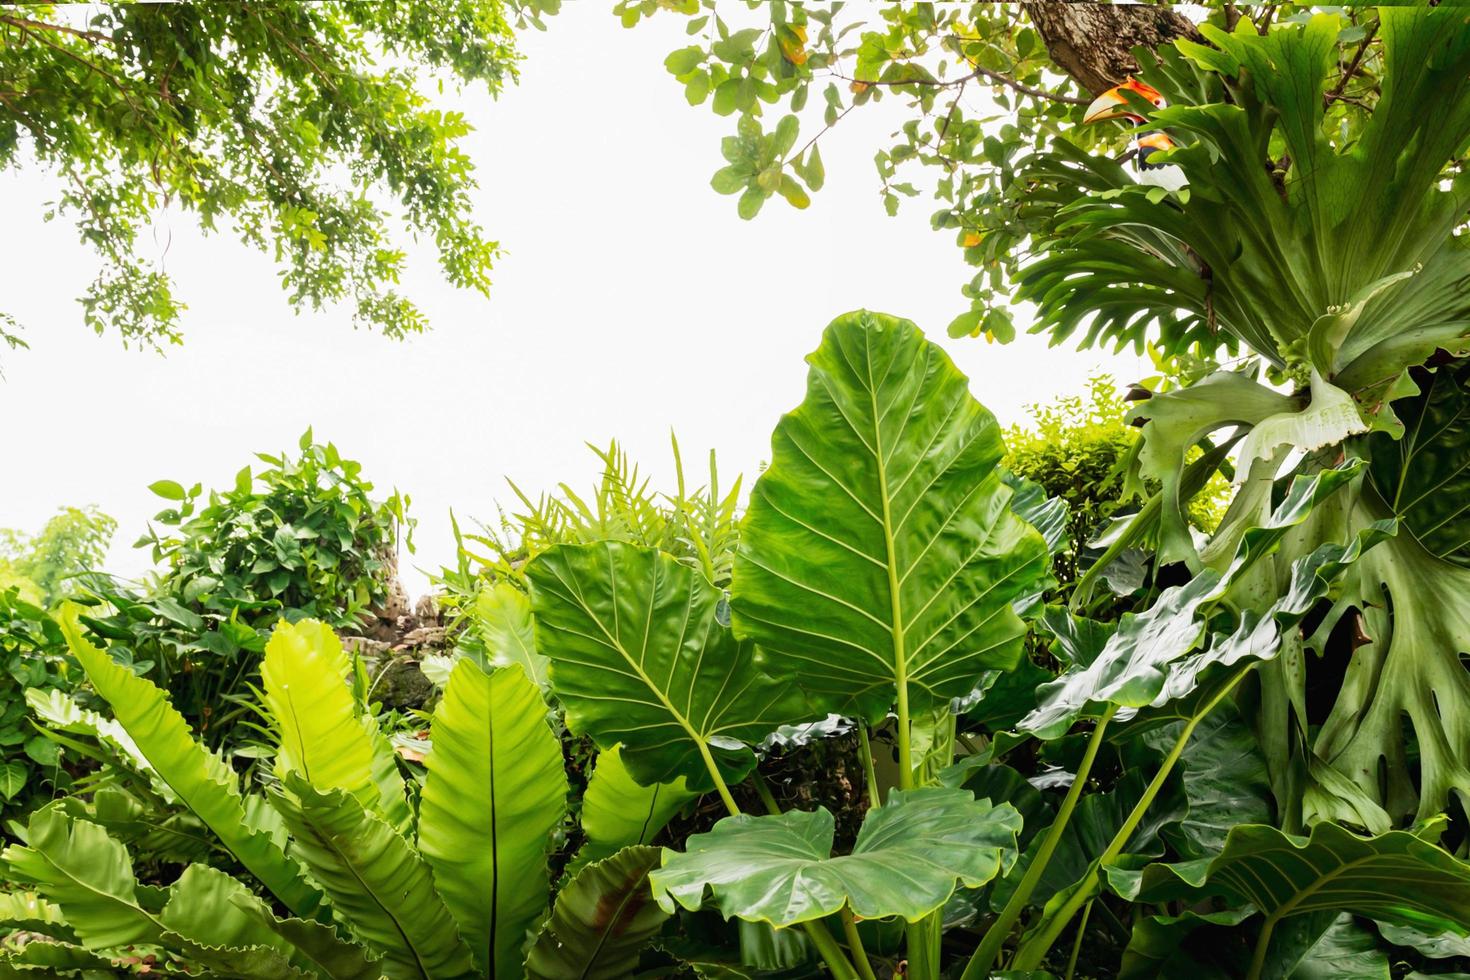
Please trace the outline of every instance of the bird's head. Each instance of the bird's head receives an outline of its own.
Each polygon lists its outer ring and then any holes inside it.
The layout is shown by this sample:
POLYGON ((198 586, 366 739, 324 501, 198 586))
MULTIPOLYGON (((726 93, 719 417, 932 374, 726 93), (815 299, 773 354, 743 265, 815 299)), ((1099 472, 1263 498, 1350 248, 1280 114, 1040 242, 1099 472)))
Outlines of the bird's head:
POLYGON ((1083 119, 1084 124, 1110 119, 1120 118, 1139 123, 1146 121, 1138 113, 1129 97, 1126 93, 1130 92, 1158 107, 1163 105, 1163 97, 1158 91, 1145 83, 1131 77, 1126 81, 1100 94, 1086 109, 1083 119))

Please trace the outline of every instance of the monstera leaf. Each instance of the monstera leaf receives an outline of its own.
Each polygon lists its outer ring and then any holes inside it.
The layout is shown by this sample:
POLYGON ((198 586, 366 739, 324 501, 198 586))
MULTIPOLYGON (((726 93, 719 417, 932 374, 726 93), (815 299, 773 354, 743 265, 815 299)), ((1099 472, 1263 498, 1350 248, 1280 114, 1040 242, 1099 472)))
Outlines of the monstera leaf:
POLYGON ((670 914, 651 899, 649 873, 659 865, 660 853, 656 847, 633 846, 584 868, 559 894, 551 916, 525 960, 527 980, 562 980, 573 977, 583 980, 621 980, 636 974, 639 952, 654 938, 670 914))
POLYGON ((278 734, 277 774, 300 773, 318 790, 341 789, 352 794, 365 809, 379 814, 402 832, 412 822, 402 780, 371 713, 360 711, 347 684, 352 668, 339 639, 327 624, 308 619, 295 623, 280 622, 272 632, 260 670, 265 703, 278 734))
POLYGON ((111 704, 115 717, 157 775, 253 874, 296 915, 310 916, 320 903, 320 893, 307 883, 297 862, 285 854, 274 813, 258 799, 240 794, 236 775, 227 763, 194 741, 186 720, 174 710, 163 691, 115 662, 104 652, 86 641, 78 628, 76 607, 68 607, 61 618, 70 651, 82 666, 97 693, 111 704))
POLYGON ((1181 865, 1155 865, 1145 870, 1141 896, 1146 902, 1217 894, 1238 902, 1248 902, 1265 915, 1262 943, 1268 941, 1272 926, 1285 918, 1317 912, 1347 912, 1434 932, 1470 933, 1470 865, 1411 832, 1393 831, 1371 838, 1359 837, 1333 823, 1317 823, 1306 840, 1263 825, 1242 825, 1232 828, 1223 851, 1212 860, 1181 865))
POLYGON ((517 666, 500 668, 488 675, 470 660, 459 661, 433 717, 427 776, 421 796, 418 836, 419 851, 434 873, 434 884, 483 972, 499 977, 515 977, 521 965, 524 936, 545 913, 549 890, 547 856, 553 831, 562 823, 567 787, 560 742, 547 724, 545 705, 537 685, 517 666))
POLYGON ((996 420, 971 395, 965 378, 940 348, 927 341, 912 322, 861 311, 834 320, 811 356, 806 401, 780 421, 773 435, 771 464, 754 486, 735 564, 732 609, 735 632, 760 644, 764 667, 795 679, 823 709, 879 722, 897 699, 918 713, 970 694, 985 670, 1013 668, 1020 659, 1024 627, 1010 606, 1047 573, 1047 544, 1009 506, 1013 495, 997 467, 1004 450, 996 420))
POLYGON ((583 798, 580 819, 587 843, 577 855, 576 862, 601 860, 628 846, 650 843, 674 815, 699 795, 688 789, 683 777, 672 782, 643 786, 636 782, 623 764, 619 748, 615 747, 598 755, 583 798))
POLYGON ((756 763, 750 748, 783 724, 811 719, 813 713, 793 686, 773 680, 756 667, 753 644, 737 640, 716 618, 723 594, 693 569, 658 551, 612 541, 589 545, 561 545, 542 553, 527 566, 536 625, 536 648, 551 661, 550 680, 573 732, 590 735, 604 751, 621 743, 621 759, 637 782, 650 785, 685 777, 691 790, 708 791, 714 785, 709 766, 717 765, 726 782, 743 778, 756 763))
POLYGON ((665 909, 699 909, 709 891, 716 907, 726 916, 783 927, 824 917, 848 906, 859 919, 899 916, 914 923, 943 905, 958 886, 980 887, 1012 864, 1021 819, 1014 807, 975 800, 968 791, 944 788, 895 791, 884 806, 869 811, 851 854, 833 857, 834 820, 829 810, 791 811, 775 816, 732 816, 721 821, 709 832, 688 838, 684 854, 665 850, 663 867, 652 874, 654 896, 665 909))

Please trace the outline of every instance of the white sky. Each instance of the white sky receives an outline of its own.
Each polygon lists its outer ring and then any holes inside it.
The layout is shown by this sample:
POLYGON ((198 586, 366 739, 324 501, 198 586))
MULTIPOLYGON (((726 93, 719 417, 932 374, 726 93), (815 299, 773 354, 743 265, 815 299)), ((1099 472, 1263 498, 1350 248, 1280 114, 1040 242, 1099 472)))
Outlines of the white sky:
MULTIPOLYGON (((1150 373, 1138 359, 1046 347, 1042 338, 1024 336, 1008 347, 945 337, 944 328, 966 303, 957 290, 971 274, 949 236, 929 230, 930 200, 914 198, 892 220, 883 213, 872 163, 874 150, 904 116, 897 99, 850 115, 821 142, 828 182, 805 213, 772 199, 754 222, 738 220, 733 202, 707 186, 733 121, 690 106, 661 63, 668 52, 687 43, 683 19, 666 15, 625 31, 604 2, 567 3, 546 32, 524 34, 522 81, 494 102, 477 92, 459 103, 476 128, 466 147, 480 170, 476 217, 506 249, 490 299, 451 288, 438 277, 431 247, 414 249, 406 289, 429 315, 433 331, 402 343, 350 328, 350 310, 293 315, 268 258, 221 235, 202 237, 186 216, 160 218, 151 242, 189 306, 183 321, 185 344, 160 357, 87 332, 76 302, 95 272, 97 262, 65 221, 41 220, 55 187, 38 170, 0 173, 0 308, 21 320, 31 351, 1 352, 0 411, 6 438, 0 465, 0 525, 35 530, 61 505, 94 503, 121 522, 109 567, 129 575, 148 568, 147 552, 129 547, 163 503, 145 489, 158 478, 225 487, 255 451, 290 449, 307 425, 357 460, 381 491, 396 486, 412 495, 418 550, 405 564, 432 570, 454 558, 448 513, 492 520, 496 501, 512 502, 506 476, 533 494, 565 480, 580 490, 595 481, 599 464, 583 443, 620 439, 657 484, 671 473, 668 432, 677 431, 688 470, 701 471, 709 447, 718 449, 724 481, 768 458, 770 428, 802 398, 806 355, 835 314, 864 307, 908 317, 951 352, 978 396, 1004 423, 1023 419, 1026 405, 1079 391, 1088 375, 1105 368, 1125 381, 1150 373)), ((426 591, 424 576, 405 569, 410 593, 426 591)))

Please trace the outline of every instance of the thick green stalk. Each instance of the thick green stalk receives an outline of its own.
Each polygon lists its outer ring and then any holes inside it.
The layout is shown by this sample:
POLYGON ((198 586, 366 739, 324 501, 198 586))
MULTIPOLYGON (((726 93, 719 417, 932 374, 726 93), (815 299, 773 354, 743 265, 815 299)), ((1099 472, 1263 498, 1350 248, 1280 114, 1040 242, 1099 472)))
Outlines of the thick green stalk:
MULTIPOLYGON (((802 923, 802 927, 831 970, 836 980, 860 980, 855 968, 822 922, 818 920, 802 923)), ((742 814, 707 747, 702 741, 697 744, 717 790, 732 817, 742 814)), ((765 789, 764 796, 769 799, 767 807, 774 807, 773 812, 779 813, 779 807, 775 807, 775 801, 770 797, 769 790, 765 789)), ((757 771, 755 777, 759 793, 765 787, 757 771)))
POLYGON ((840 910, 840 915, 848 948, 862 980, 877 980, 866 952, 857 925, 856 920, 849 906, 845 906, 840 910))
POLYGON ((1266 955, 1268 951, 1276 919, 1269 916, 1264 922, 1253 951, 1252 959, 1247 976, 1247 980, 1260 980, 1264 968, 1266 955))
MULTIPOLYGON (((1159 769, 1124 822, 1099 859, 1093 873, 1098 873, 1116 859, 1130 839, 1183 752, 1194 730, 1233 689, 1252 668, 1253 664, 1239 672, 1189 720, 1159 769)), ((1035 970, 1060 934, 1083 904, 1092 899, 1092 889, 1078 887, 1049 919, 1041 924, 1040 932, 1019 949, 1009 968, 1015 970, 1035 970)))
POLYGON ((859 719, 856 723, 858 727, 860 752, 865 774, 870 809, 875 809, 882 805, 875 767, 866 723, 859 719))
POLYGON ((1103 735, 1118 707, 1110 705, 1095 726, 1074 779, 1042 844, 1026 873, 997 919, 988 930, 963 972, 961 980, 981 980, 989 974, 1011 930, 1029 901, 1059 843, 1078 801, 1103 740, 1103 735))
POLYGON ((752 771, 752 782, 761 801, 770 815, 778 815, 782 812, 778 803, 771 792, 767 783, 757 768, 752 771))

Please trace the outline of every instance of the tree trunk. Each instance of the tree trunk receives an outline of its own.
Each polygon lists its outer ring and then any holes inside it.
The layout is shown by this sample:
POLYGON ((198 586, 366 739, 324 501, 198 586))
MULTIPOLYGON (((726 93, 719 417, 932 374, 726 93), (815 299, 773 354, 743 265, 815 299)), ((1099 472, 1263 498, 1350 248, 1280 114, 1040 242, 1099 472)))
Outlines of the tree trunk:
POLYGON ((1049 0, 1045 2, 1024 2, 1022 6, 1045 44, 1052 60, 1059 68, 1095 95, 1124 81, 1140 69, 1131 49, 1141 45, 1152 49, 1181 37, 1201 41, 1199 33, 1190 20, 1166 6, 1049 0))

